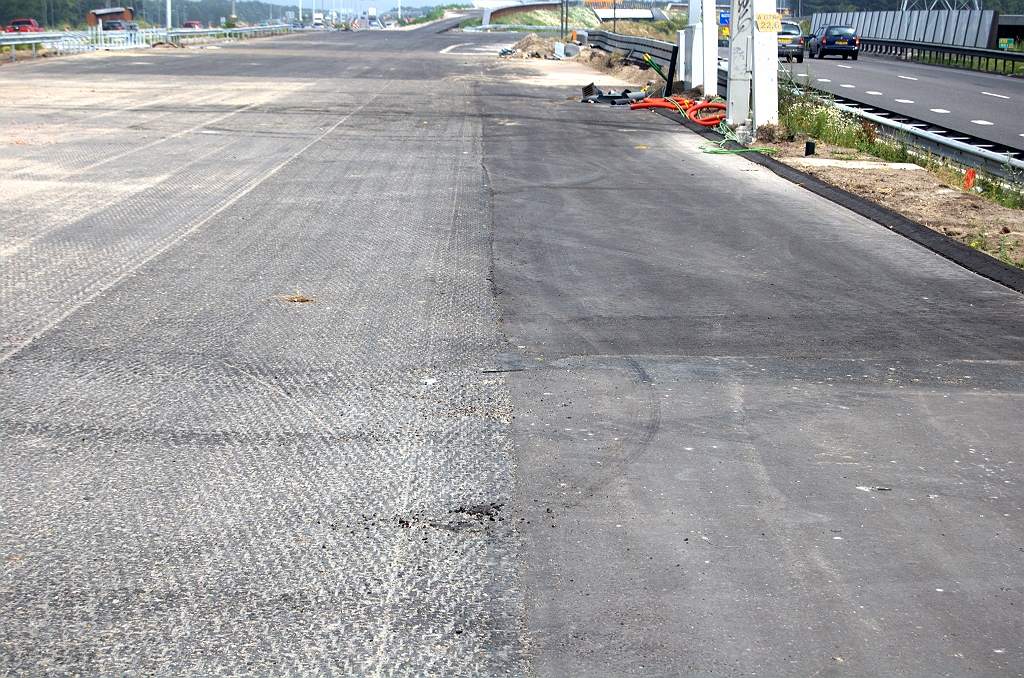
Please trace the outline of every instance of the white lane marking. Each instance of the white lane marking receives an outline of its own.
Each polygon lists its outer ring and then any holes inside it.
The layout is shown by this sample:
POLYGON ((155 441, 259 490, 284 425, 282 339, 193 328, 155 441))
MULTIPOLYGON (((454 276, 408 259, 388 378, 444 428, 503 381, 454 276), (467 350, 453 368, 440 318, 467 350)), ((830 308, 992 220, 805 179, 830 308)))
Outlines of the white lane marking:
POLYGON ((818 79, 818 82, 831 82, 831 80, 829 79, 818 79))
POLYGON ((866 94, 871 95, 881 95, 884 93, 877 91, 867 91, 866 94))
POLYGON ((852 66, 848 65, 839 64, 838 67, 843 68, 852 69, 852 66))
POLYGON ((1003 99, 1008 99, 1011 97, 1003 95, 984 91, 981 93, 984 95, 1000 98, 1003 99))
POLYGON ((855 88, 855 86, 851 84, 841 84, 840 86, 843 88, 855 88))
POLYGON ((975 124, 982 125, 993 125, 994 123, 986 120, 978 119, 976 120, 972 120, 971 122, 975 124))
POLYGON ((913 100, 905 99, 895 99, 896 102, 900 103, 909 104, 913 104, 914 102, 913 100))
POLYGON ((1018 136, 1024 137, 1024 133, 1023 133, 1018 136))
POLYGON ((946 109, 938 108, 932 108, 934 109, 929 109, 933 112, 944 114, 946 114, 950 113, 950 111, 946 109))
POLYGON ((918 80, 918 78, 914 77, 899 75, 898 78, 916 81, 918 80))
POLYGON ((461 43, 446 47, 439 51, 440 54, 449 54, 451 50, 452 50, 458 47, 474 44, 472 43, 461 43))
POLYGON ((808 77, 810 76, 806 73, 798 73, 797 72, 796 77, 808 77))

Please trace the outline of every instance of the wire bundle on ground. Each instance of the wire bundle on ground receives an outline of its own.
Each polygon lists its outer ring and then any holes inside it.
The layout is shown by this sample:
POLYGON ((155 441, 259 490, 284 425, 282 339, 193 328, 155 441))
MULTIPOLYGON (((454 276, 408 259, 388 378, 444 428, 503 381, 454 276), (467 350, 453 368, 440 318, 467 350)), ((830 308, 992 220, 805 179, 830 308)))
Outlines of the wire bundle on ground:
POLYGON ((725 119, 726 104, 718 101, 709 102, 705 101, 697 102, 679 97, 662 98, 658 97, 650 97, 630 106, 631 109, 665 108, 677 110, 693 122, 708 127, 716 127, 725 119), (709 115, 707 111, 717 111, 709 115))
POLYGON ((647 109, 662 108, 678 110, 680 114, 697 124, 707 127, 713 127, 725 137, 721 142, 708 141, 701 145, 701 149, 706 153, 719 154, 729 154, 747 152, 775 153, 776 149, 764 148, 725 149, 724 145, 729 141, 739 141, 735 134, 724 122, 726 115, 727 105, 721 99, 712 101, 696 101, 679 97, 650 97, 630 105, 630 109, 647 109))

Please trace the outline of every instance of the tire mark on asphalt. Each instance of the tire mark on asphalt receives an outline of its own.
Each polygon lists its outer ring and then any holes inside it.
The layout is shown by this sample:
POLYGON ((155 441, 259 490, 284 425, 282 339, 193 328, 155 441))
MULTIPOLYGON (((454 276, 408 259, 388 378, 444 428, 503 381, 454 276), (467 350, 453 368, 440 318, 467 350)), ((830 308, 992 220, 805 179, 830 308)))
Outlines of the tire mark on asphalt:
POLYGON ((578 507, 600 490, 612 482, 621 478, 626 469, 644 454, 660 428, 661 418, 660 404, 656 398, 652 380, 638 360, 632 356, 625 356, 621 358, 628 370, 639 400, 639 410, 634 420, 632 429, 605 459, 610 459, 610 463, 604 464, 604 472, 599 475, 588 485, 582 488, 576 499, 563 505, 566 509, 578 507))

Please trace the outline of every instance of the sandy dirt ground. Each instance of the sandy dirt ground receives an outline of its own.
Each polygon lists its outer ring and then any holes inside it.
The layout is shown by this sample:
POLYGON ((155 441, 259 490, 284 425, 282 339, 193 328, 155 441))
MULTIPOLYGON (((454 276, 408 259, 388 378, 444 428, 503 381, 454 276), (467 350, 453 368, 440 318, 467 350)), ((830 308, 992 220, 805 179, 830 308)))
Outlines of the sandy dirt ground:
MULTIPOLYGON (((515 61, 525 61, 536 67, 540 73, 577 73, 584 78, 588 75, 601 74, 601 82, 613 83, 618 86, 640 86, 649 85, 653 88, 664 87, 664 81, 652 69, 644 69, 632 64, 623 64, 609 54, 601 50, 584 49, 578 56, 563 60, 551 60, 546 58, 554 54, 555 38, 543 38, 535 34, 529 34, 514 44, 517 54, 505 58, 515 61)), ((588 84, 574 80, 571 84, 588 84)))
MULTIPOLYGON (((269 90, 258 79, 206 78, 213 86, 189 96, 191 111, 180 111, 180 79, 155 75, 144 83, 105 76, 64 82, 43 76, 9 80, 0 91, 0 234, 0 254, 6 257, 57 229, 99 213, 168 181, 176 164, 208 156, 226 144, 231 137, 220 132, 217 124, 228 124, 234 116, 288 96, 297 95, 314 83, 297 79, 269 90), (138 153, 152 153, 148 168, 125 173, 120 160, 138 153), (170 141, 190 142, 190 154, 169 155, 163 150, 170 141), (47 116, 39 116, 39 110, 57 111, 47 116)), ((97 52, 66 57, 101 64, 103 69, 116 70, 121 63, 146 61, 157 56, 149 52, 97 52)), ((166 60, 187 55, 187 50, 159 55, 166 60)))

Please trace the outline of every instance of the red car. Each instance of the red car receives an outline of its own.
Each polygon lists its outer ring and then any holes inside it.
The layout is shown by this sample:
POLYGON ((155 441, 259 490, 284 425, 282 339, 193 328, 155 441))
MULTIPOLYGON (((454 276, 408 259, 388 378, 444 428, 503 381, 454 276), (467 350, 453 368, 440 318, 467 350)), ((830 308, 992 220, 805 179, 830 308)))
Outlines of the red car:
POLYGON ((205 29, 204 25, 199 21, 190 20, 183 23, 182 28, 193 29, 205 29))
POLYGON ((39 26, 35 19, 27 18, 14 18, 11 22, 4 30, 5 32, 14 33, 44 32, 43 28, 39 26))

